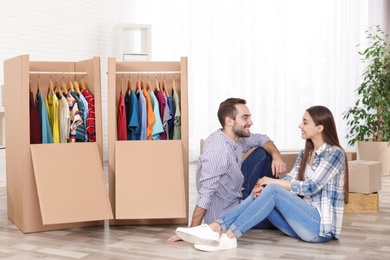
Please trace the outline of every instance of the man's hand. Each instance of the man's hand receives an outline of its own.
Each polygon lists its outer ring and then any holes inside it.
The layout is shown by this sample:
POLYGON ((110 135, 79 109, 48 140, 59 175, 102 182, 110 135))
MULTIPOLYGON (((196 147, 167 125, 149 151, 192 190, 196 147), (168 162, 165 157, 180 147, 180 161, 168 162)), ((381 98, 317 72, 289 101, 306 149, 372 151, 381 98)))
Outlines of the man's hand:
POLYGON ((286 164, 283 160, 281 154, 274 144, 273 141, 269 140, 264 144, 263 148, 270 154, 272 158, 272 162, 271 167, 272 173, 275 177, 279 177, 283 176, 286 172, 286 164))
POLYGON ((271 163, 272 174, 277 177, 279 177, 283 176, 286 172, 286 164, 283 160, 281 156, 275 156, 274 158, 273 156, 272 165, 271 163))
MULTIPOLYGON (((200 225, 202 222, 203 218, 206 213, 206 209, 204 209, 196 205, 196 206, 194 210, 192 219, 190 227, 194 227, 200 225)), ((175 236, 170 237, 168 240, 170 242, 174 242, 181 241, 183 240, 179 237, 175 235, 175 236)))
POLYGON ((168 239, 169 242, 175 242, 182 241, 182 240, 179 236, 175 235, 169 238, 168 239))

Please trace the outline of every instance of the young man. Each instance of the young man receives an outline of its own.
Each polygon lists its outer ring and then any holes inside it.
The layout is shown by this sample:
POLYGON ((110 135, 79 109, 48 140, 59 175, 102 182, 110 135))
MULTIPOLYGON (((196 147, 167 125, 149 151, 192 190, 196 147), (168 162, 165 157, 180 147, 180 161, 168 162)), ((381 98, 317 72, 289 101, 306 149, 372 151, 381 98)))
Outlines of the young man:
MULTIPOLYGON (((222 128, 214 132, 206 139, 203 150, 198 162, 198 166, 196 176, 196 182, 198 193, 197 203, 192 216, 191 227, 200 225, 203 221, 208 224, 213 222, 220 216, 238 204, 250 194, 258 179, 264 176, 275 177, 286 172, 286 165, 282 158, 280 153, 274 144, 267 135, 259 134, 251 134, 250 129, 253 123, 251 119, 251 115, 244 99, 236 98, 229 98, 221 103, 218 112, 218 118, 221 124, 222 128), (254 147, 259 147, 250 154, 246 160, 242 164, 242 153, 254 147)), ((178 237, 174 236, 168 239, 172 242, 182 240, 178 237)), ((258 224, 263 227, 270 227, 269 223, 265 221, 258 224)))

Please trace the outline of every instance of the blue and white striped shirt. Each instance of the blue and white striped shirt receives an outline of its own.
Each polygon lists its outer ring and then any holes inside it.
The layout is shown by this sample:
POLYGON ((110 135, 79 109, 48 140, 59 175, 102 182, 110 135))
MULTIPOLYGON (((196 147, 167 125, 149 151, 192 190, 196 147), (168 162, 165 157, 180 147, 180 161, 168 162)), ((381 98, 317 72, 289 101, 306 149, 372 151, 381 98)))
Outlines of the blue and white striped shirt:
POLYGON ((330 236, 337 238, 340 236, 343 218, 344 206, 344 186, 345 164, 345 153, 338 147, 324 143, 315 153, 313 163, 309 166, 313 172, 310 176, 306 176, 304 181, 297 181, 299 166, 303 155, 303 151, 299 154, 292 171, 282 178, 290 181, 292 188, 291 193, 302 196, 309 197, 308 202, 319 211, 321 216, 320 231, 319 235, 323 237, 330 236))
POLYGON ((242 196, 242 187, 244 180, 241 170, 242 158, 242 153, 254 147, 262 146, 271 139, 266 135, 258 134, 251 134, 250 137, 241 138, 237 143, 219 129, 210 135, 206 140, 203 147, 203 151, 198 161, 196 177, 196 182, 198 193, 197 206, 207 210, 203 221, 208 224, 213 222, 221 215, 240 203, 242 196))

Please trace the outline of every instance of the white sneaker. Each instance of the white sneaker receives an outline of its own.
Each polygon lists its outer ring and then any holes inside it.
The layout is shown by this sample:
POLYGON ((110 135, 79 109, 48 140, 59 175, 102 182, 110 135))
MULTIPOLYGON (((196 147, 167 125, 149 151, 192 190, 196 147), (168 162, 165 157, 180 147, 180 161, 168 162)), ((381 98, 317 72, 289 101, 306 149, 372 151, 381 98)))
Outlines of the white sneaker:
POLYGON ((197 244, 201 244, 213 246, 217 246, 219 243, 220 235, 219 233, 212 230, 207 224, 204 224, 199 226, 187 228, 177 228, 176 230, 176 234, 183 240, 190 243, 197 244))
POLYGON ((202 244, 194 244, 194 247, 199 250, 204 251, 210 252, 236 248, 237 246, 237 239, 235 238, 229 238, 226 234, 222 234, 220 238, 220 242, 219 245, 215 246, 206 245, 202 244))

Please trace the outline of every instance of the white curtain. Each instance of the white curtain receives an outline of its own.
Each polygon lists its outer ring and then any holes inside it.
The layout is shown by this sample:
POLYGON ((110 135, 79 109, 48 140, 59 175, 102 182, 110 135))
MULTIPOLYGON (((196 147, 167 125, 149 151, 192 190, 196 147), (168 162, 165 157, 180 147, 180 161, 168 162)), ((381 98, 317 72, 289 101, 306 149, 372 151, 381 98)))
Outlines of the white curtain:
POLYGON ((216 114, 220 102, 229 97, 240 97, 246 99, 252 114, 253 125, 252 132, 266 133, 276 144, 279 149, 302 149, 304 143, 300 136, 299 124, 305 109, 313 105, 324 105, 330 108, 334 115, 341 143, 347 149, 354 150, 354 147, 348 147, 345 139, 346 125, 341 114, 355 102, 354 91, 359 84, 362 67, 359 58, 357 45, 362 44, 363 49, 365 38, 364 32, 368 26, 378 24, 387 30, 388 22, 388 5, 386 0, 294 0, 272 0, 268 1, 256 0, 164 0, 128 1, 123 22, 152 24, 152 60, 178 60, 180 56, 189 56, 189 100, 190 160, 196 160, 199 154, 199 141, 220 127, 216 114))

